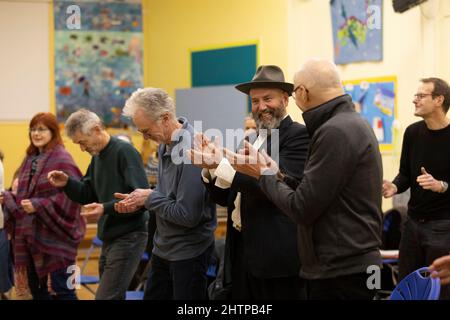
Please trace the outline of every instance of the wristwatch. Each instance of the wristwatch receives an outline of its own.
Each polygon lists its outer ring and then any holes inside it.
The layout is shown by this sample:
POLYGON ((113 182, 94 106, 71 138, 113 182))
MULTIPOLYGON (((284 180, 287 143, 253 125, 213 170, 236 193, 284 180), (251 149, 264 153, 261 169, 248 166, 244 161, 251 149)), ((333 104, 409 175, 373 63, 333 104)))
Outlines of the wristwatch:
POLYGON ((445 193, 447 191, 448 187, 448 183, 444 181, 440 181, 442 188, 440 192, 441 193, 445 193))

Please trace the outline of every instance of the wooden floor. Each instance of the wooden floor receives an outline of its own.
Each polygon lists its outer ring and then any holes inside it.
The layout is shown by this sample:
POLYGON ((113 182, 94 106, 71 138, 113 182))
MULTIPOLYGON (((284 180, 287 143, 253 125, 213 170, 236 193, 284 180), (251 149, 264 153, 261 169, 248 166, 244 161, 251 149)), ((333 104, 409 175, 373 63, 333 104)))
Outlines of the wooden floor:
MULTIPOLYGON (((90 259, 86 266, 84 274, 94 276, 98 276, 98 254, 94 254, 92 259, 90 259)), ((81 300, 94 300, 94 295, 84 287, 80 285, 80 288, 76 290, 77 297, 81 300)), ((17 296, 15 292, 14 287, 7 295, 8 299, 17 300, 17 296)), ((84 252, 81 252, 79 257, 77 260, 77 264, 81 269, 84 259, 84 252)), ((99 285, 90 285, 90 288, 95 292, 98 286, 99 285)))
MULTIPOLYGON (((98 255, 97 255, 92 258, 88 262, 84 272, 82 273, 86 275, 98 276, 98 255)), ((78 299, 83 300, 94 300, 94 295, 90 292, 83 286, 79 286, 81 287, 76 292, 78 299)), ((84 258, 85 257, 80 255, 80 256, 77 262, 77 265, 81 267, 83 263, 84 258)), ((95 292, 98 286, 99 285, 89 285, 90 288, 95 292)))
MULTIPOLYGON (((85 237, 80 246, 78 252, 77 265, 81 268, 85 259, 86 253, 91 243, 93 238, 97 234, 96 224, 88 224, 85 237)), ((82 274, 87 275, 98 276, 98 260, 100 252, 100 248, 96 248, 93 252, 82 274)), ((218 226, 215 232, 216 238, 221 238, 225 236, 226 230, 226 208, 220 207, 218 205, 218 226)), ((78 299, 83 300, 94 300, 95 296, 83 286, 81 286, 76 292, 78 299)), ((13 288, 8 296, 11 299, 18 299, 13 288)), ((89 285, 90 288, 95 292, 98 286, 99 285, 89 285)))

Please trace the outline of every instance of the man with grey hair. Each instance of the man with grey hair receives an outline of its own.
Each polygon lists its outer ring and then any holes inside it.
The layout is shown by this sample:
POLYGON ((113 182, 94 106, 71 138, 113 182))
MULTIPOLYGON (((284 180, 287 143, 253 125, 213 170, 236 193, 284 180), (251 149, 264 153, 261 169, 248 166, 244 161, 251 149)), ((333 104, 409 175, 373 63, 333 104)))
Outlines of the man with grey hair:
POLYGON ((154 237, 154 247, 152 253, 151 267, 144 299, 206 299, 207 271, 211 255, 214 249, 214 231, 216 227, 216 209, 200 179, 201 170, 190 163, 183 153, 193 144, 194 130, 185 117, 175 117, 173 101, 164 90, 156 88, 137 89, 127 101, 123 111, 124 115, 131 117, 139 132, 143 133, 144 139, 151 139, 159 143, 158 160, 158 183, 155 189, 138 189, 128 195, 116 194, 123 200, 116 205, 117 211, 126 213, 146 206, 156 217, 156 229, 154 237))
POLYGON ((331 61, 319 59, 308 60, 295 76, 293 94, 297 105, 302 111, 306 126, 311 137, 310 149, 303 176, 296 186, 287 184, 287 176, 278 170, 277 165, 268 155, 257 153, 250 144, 246 144, 247 153, 251 155, 228 155, 236 170, 256 178, 262 191, 282 212, 298 224, 297 232, 301 265, 300 276, 307 279, 308 299, 372 299, 375 293, 373 283, 369 281, 368 267, 381 265, 380 247, 382 219, 381 206, 382 164, 377 140, 371 128, 355 110, 350 96, 344 92, 336 66, 331 61))
POLYGON ((103 242, 99 263, 100 283, 96 293, 96 300, 124 299, 128 287, 138 266, 146 245, 148 237, 147 229, 148 213, 144 208, 138 208, 126 214, 122 214, 115 210, 114 204, 118 201, 114 196, 114 192, 128 193, 138 188, 149 188, 140 154, 131 144, 109 135, 98 116, 94 112, 82 109, 70 115, 65 124, 66 133, 73 142, 80 145, 81 150, 87 152, 92 155, 91 162, 84 177, 80 181, 70 177, 62 171, 53 171, 48 174, 48 179, 53 186, 62 188, 70 199, 84 205, 84 216, 98 218, 98 236, 103 242))

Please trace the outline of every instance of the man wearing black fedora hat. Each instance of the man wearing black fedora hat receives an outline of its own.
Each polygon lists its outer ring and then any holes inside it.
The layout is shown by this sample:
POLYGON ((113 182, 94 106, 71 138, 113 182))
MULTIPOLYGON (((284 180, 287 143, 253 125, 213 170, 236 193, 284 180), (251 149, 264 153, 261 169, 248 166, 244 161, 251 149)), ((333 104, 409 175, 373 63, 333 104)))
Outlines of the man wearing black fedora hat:
MULTIPOLYGON (((224 156, 212 165, 210 160, 198 165, 203 167, 202 175, 206 186, 214 201, 223 206, 228 206, 228 212, 223 283, 224 287, 231 287, 231 299, 304 299, 304 287, 298 275, 300 266, 296 241, 297 233, 295 224, 288 218, 280 213, 278 209, 261 191, 255 178, 236 172, 224 156)), ((258 149, 263 149, 274 156, 278 156, 281 170, 293 177, 300 179, 302 175, 308 147, 309 139, 305 126, 295 122, 287 115, 288 100, 293 90, 293 84, 285 82, 282 70, 276 65, 259 66, 251 82, 238 84, 235 88, 251 97, 252 114, 257 126, 257 132, 250 135, 247 140, 258 149)), ((191 158, 204 159, 209 157, 207 148, 198 147, 191 151, 191 158)), ((204 146, 217 149, 203 137, 204 146)))

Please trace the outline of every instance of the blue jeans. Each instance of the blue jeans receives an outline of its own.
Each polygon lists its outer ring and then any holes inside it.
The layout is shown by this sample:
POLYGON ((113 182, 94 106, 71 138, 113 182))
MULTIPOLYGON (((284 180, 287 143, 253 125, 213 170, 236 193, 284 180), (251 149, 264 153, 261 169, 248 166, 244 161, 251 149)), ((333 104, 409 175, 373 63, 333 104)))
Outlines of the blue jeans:
MULTIPOLYGON (((429 266, 435 259, 450 253, 450 220, 415 220, 409 217, 405 224, 400 244, 399 253, 399 278, 402 279, 412 272, 419 268, 429 266)), ((440 299, 450 299, 450 286, 442 286, 441 290, 440 299)))
POLYGON ((7 238, 7 234, 4 229, 0 229, 0 293, 3 293, 9 291, 13 285, 13 274, 12 261, 10 253, 10 244, 7 238))
POLYGON ((151 267, 144 296, 144 300, 205 300, 207 297, 207 271, 214 248, 214 242, 203 253, 196 257, 189 259, 177 261, 169 261, 161 258, 152 254, 151 267))
POLYGON ((100 283, 96 293, 96 300, 124 300, 125 298, 127 289, 135 273, 145 249, 147 243, 148 233, 144 231, 136 231, 127 234, 108 242, 103 242, 99 264, 100 283))
MULTIPOLYGON (((71 274, 67 272, 67 268, 62 268, 50 273, 51 285, 52 290, 54 291, 56 295, 52 297, 49 293, 48 288, 48 275, 43 278, 39 279, 36 273, 35 269, 33 265, 32 265, 27 268, 28 276, 28 284, 32 295, 34 300, 78 300, 75 292, 75 288, 71 289, 67 287, 67 281, 71 274)), ((73 264, 75 265, 75 261, 73 264)))

